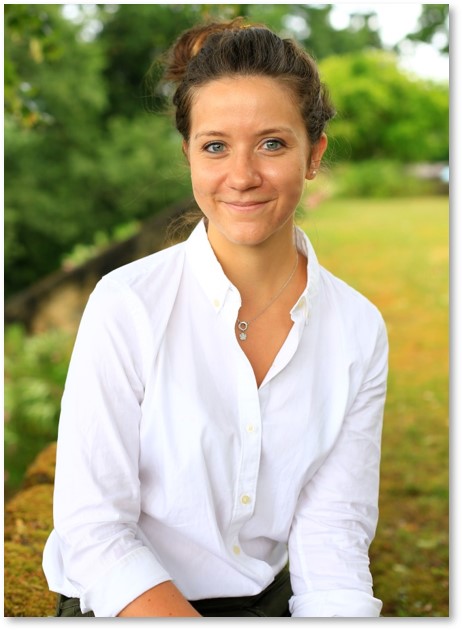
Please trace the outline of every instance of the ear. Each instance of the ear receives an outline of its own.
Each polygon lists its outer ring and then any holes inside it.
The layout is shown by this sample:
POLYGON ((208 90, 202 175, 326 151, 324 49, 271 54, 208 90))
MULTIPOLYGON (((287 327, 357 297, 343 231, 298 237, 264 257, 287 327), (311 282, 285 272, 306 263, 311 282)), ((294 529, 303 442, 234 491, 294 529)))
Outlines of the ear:
POLYGON ((186 140, 183 140, 182 145, 182 151, 188 162, 189 165, 189 146, 186 140))
POLYGON ((305 179, 310 180, 314 179, 320 167, 321 161, 324 153, 327 148, 328 142, 327 136, 324 132, 316 144, 312 146, 310 158, 306 173, 305 179))

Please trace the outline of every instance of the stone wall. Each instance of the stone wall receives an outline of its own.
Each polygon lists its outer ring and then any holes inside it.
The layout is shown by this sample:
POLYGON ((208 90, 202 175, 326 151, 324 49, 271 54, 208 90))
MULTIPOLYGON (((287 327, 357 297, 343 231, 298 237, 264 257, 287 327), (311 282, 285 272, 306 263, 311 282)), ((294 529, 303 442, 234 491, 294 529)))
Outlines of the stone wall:
POLYGON ((22 323, 30 334, 34 334, 57 328, 66 330, 72 333, 76 331, 89 296, 94 287, 101 277, 118 267, 162 249, 166 244, 165 236, 167 227, 174 218, 193 205, 190 199, 157 213, 152 219, 143 223, 138 233, 122 242, 116 243, 89 261, 72 269, 57 271, 6 301, 4 312, 6 325, 13 323, 22 323))

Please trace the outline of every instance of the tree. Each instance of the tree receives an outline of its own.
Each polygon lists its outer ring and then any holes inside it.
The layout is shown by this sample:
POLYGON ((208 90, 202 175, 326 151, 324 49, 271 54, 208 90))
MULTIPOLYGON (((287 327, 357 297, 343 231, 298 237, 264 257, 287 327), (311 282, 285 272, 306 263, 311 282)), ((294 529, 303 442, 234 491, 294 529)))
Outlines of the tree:
MULTIPOLYGON (((189 192, 189 179, 181 173, 180 141, 166 115, 155 118, 147 115, 139 102, 138 115, 131 120, 117 113, 109 101, 111 94, 104 74, 108 67, 103 44, 99 39, 86 40, 81 37, 80 26, 63 17, 60 6, 43 4, 29 13, 22 5, 9 5, 5 47, 5 54, 9 75, 10 98, 5 116, 5 263, 8 270, 5 279, 5 294, 10 295, 59 267, 62 259, 77 243, 92 243, 96 231, 111 231, 119 224, 130 220, 146 218, 189 192), (42 41, 43 55, 31 55, 32 34, 44 27, 47 42, 53 42, 54 47, 42 41), (25 113, 20 99, 22 86, 26 86, 29 94, 34 94, 25 113), (32 122, 29 111, 37 112, 32 122)), ((149 57, 146 53, 146 66, 139 69, 140 82, 149 65, 149 57)), ((130 37, 135 40, 138 34, 134 29, 130 37)))
POLYGON ((302 5, 298 4, 278 5, 247 5, 246 15, 252 20, 261 21, 285 36, 295 37, 316 59, 320 60, 328 56, 363 50, 367 48, 383 48, 378 32, 374 28, 373 13, 362 15, 351 13, 349 26, 343 29, 336 29, 331 25, 330 15, 332 11, 333 5, 302 5))
POLYGON ((5 284, 6 294, 29 283, 34 279, 56 268, 59 260, 59 254, 75 239, 91 228, 91 209, 85 197, 86 183, 74 167, 75 154, 79 154, 83 159, 90 160, 99 137, 99 120, 105 105, 104 85, 101 81, 102 58, 98 47, 85 45, 77 39, 75 27, 63 18, 59 7, 54 5, 9 5, 5 33, 5 58, 9 73, 10 100, 6 102, 5 133, 5 260, 8 271, 5 284), (74 220, 79 216, 79 226, 74 220))
POLYGON ((55 30, 49 13, 42 9, 40 5, 4 5, 5 23, 5 53, 4 70, 5 112, 23 126, 32 126, 46 117, 46 112, 40 111, 36 98, 37 94, 37 88, 34 82, 25 82, 23 75, 24 69, 40 65, 44 62, 52 62, 59 58, 62 52, 60 42, 55 30))
MULTIPOLYGON (((98 42, 104 47, 106 63, 103 75, 106 82, 109 107, 107 114, 108 118, 113 115, 128 117, 138 116, 143 110, 146 97, 147 99, 145 80, 152 63, 161 57, 180 33, 201 19, 200 5, 158 5, 120 4, 115 7, 111 5, 110 13, 104 4, 101 9, 103 28, 98 36, 98 42)), ((153 100, 152 95, 147 105, 154 109, 162 109, 165 103, 158 94, 153 100)), ((161 68, 154 68, 150 78, 155 84, 161 77, 161 68)))
POLYGON ((408 35, 405 39, 416 42, 422 42, 431 44, 437 48, 441 53, 449 54, 449 4, 422 4, 422 11, 418 21, 417 30, 408 35))
POLYGON ((444 161, 448 160, 449 126, 449 108, 448 87, 408 75, 399 69, 395 55, 380 50, 329 57, 320 63, 322 77, 329 87, 338 113, 330 128, 332 138, 331 151, 335 159, 362 160, 374 158, 387 158, 403 162, 444 161))

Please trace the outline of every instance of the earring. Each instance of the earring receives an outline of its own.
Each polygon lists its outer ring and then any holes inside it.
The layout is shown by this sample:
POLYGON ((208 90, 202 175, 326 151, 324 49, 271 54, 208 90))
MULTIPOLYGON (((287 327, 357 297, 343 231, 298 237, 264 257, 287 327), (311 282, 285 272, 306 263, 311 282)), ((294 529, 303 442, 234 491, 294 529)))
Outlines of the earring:
POLYGON ((312 173, 313 176, 316 176, 317 172, 316 170, 313 170, 312 173))

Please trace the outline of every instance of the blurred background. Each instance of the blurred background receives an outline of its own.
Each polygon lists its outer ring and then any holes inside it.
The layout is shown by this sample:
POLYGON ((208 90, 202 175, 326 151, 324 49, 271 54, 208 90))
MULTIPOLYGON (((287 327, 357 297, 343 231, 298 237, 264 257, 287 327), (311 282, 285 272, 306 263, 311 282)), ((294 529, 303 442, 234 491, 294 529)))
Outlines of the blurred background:
POLYGON ((298 221, 312 239, 322 264, 364 293, 381 309, 388 326, 390 341, 390 380, 384 427, 380 524, 371 554, 376 596, 384 600, 384 617, 448 617, 448 534, 449 100, 449 4, 339 4, 228 5, 224 4, 4 4, 5 64, 5 227, 5 499, 10 502, 24 487, 24 477, 35 457, 56 440, 61 395, 77 327, 85 302, 98 279, 112 268, 164 246, 165 224, 191 202, 190 184, 168 103, 171 90, 161 82, 161 57, 183 30, 207 18, 226 19, 241 15, 266 24, 283 36, 294 37, 316 58, 338 112, 328 131, 329 147, 324 168, 302 200, 298 221))

